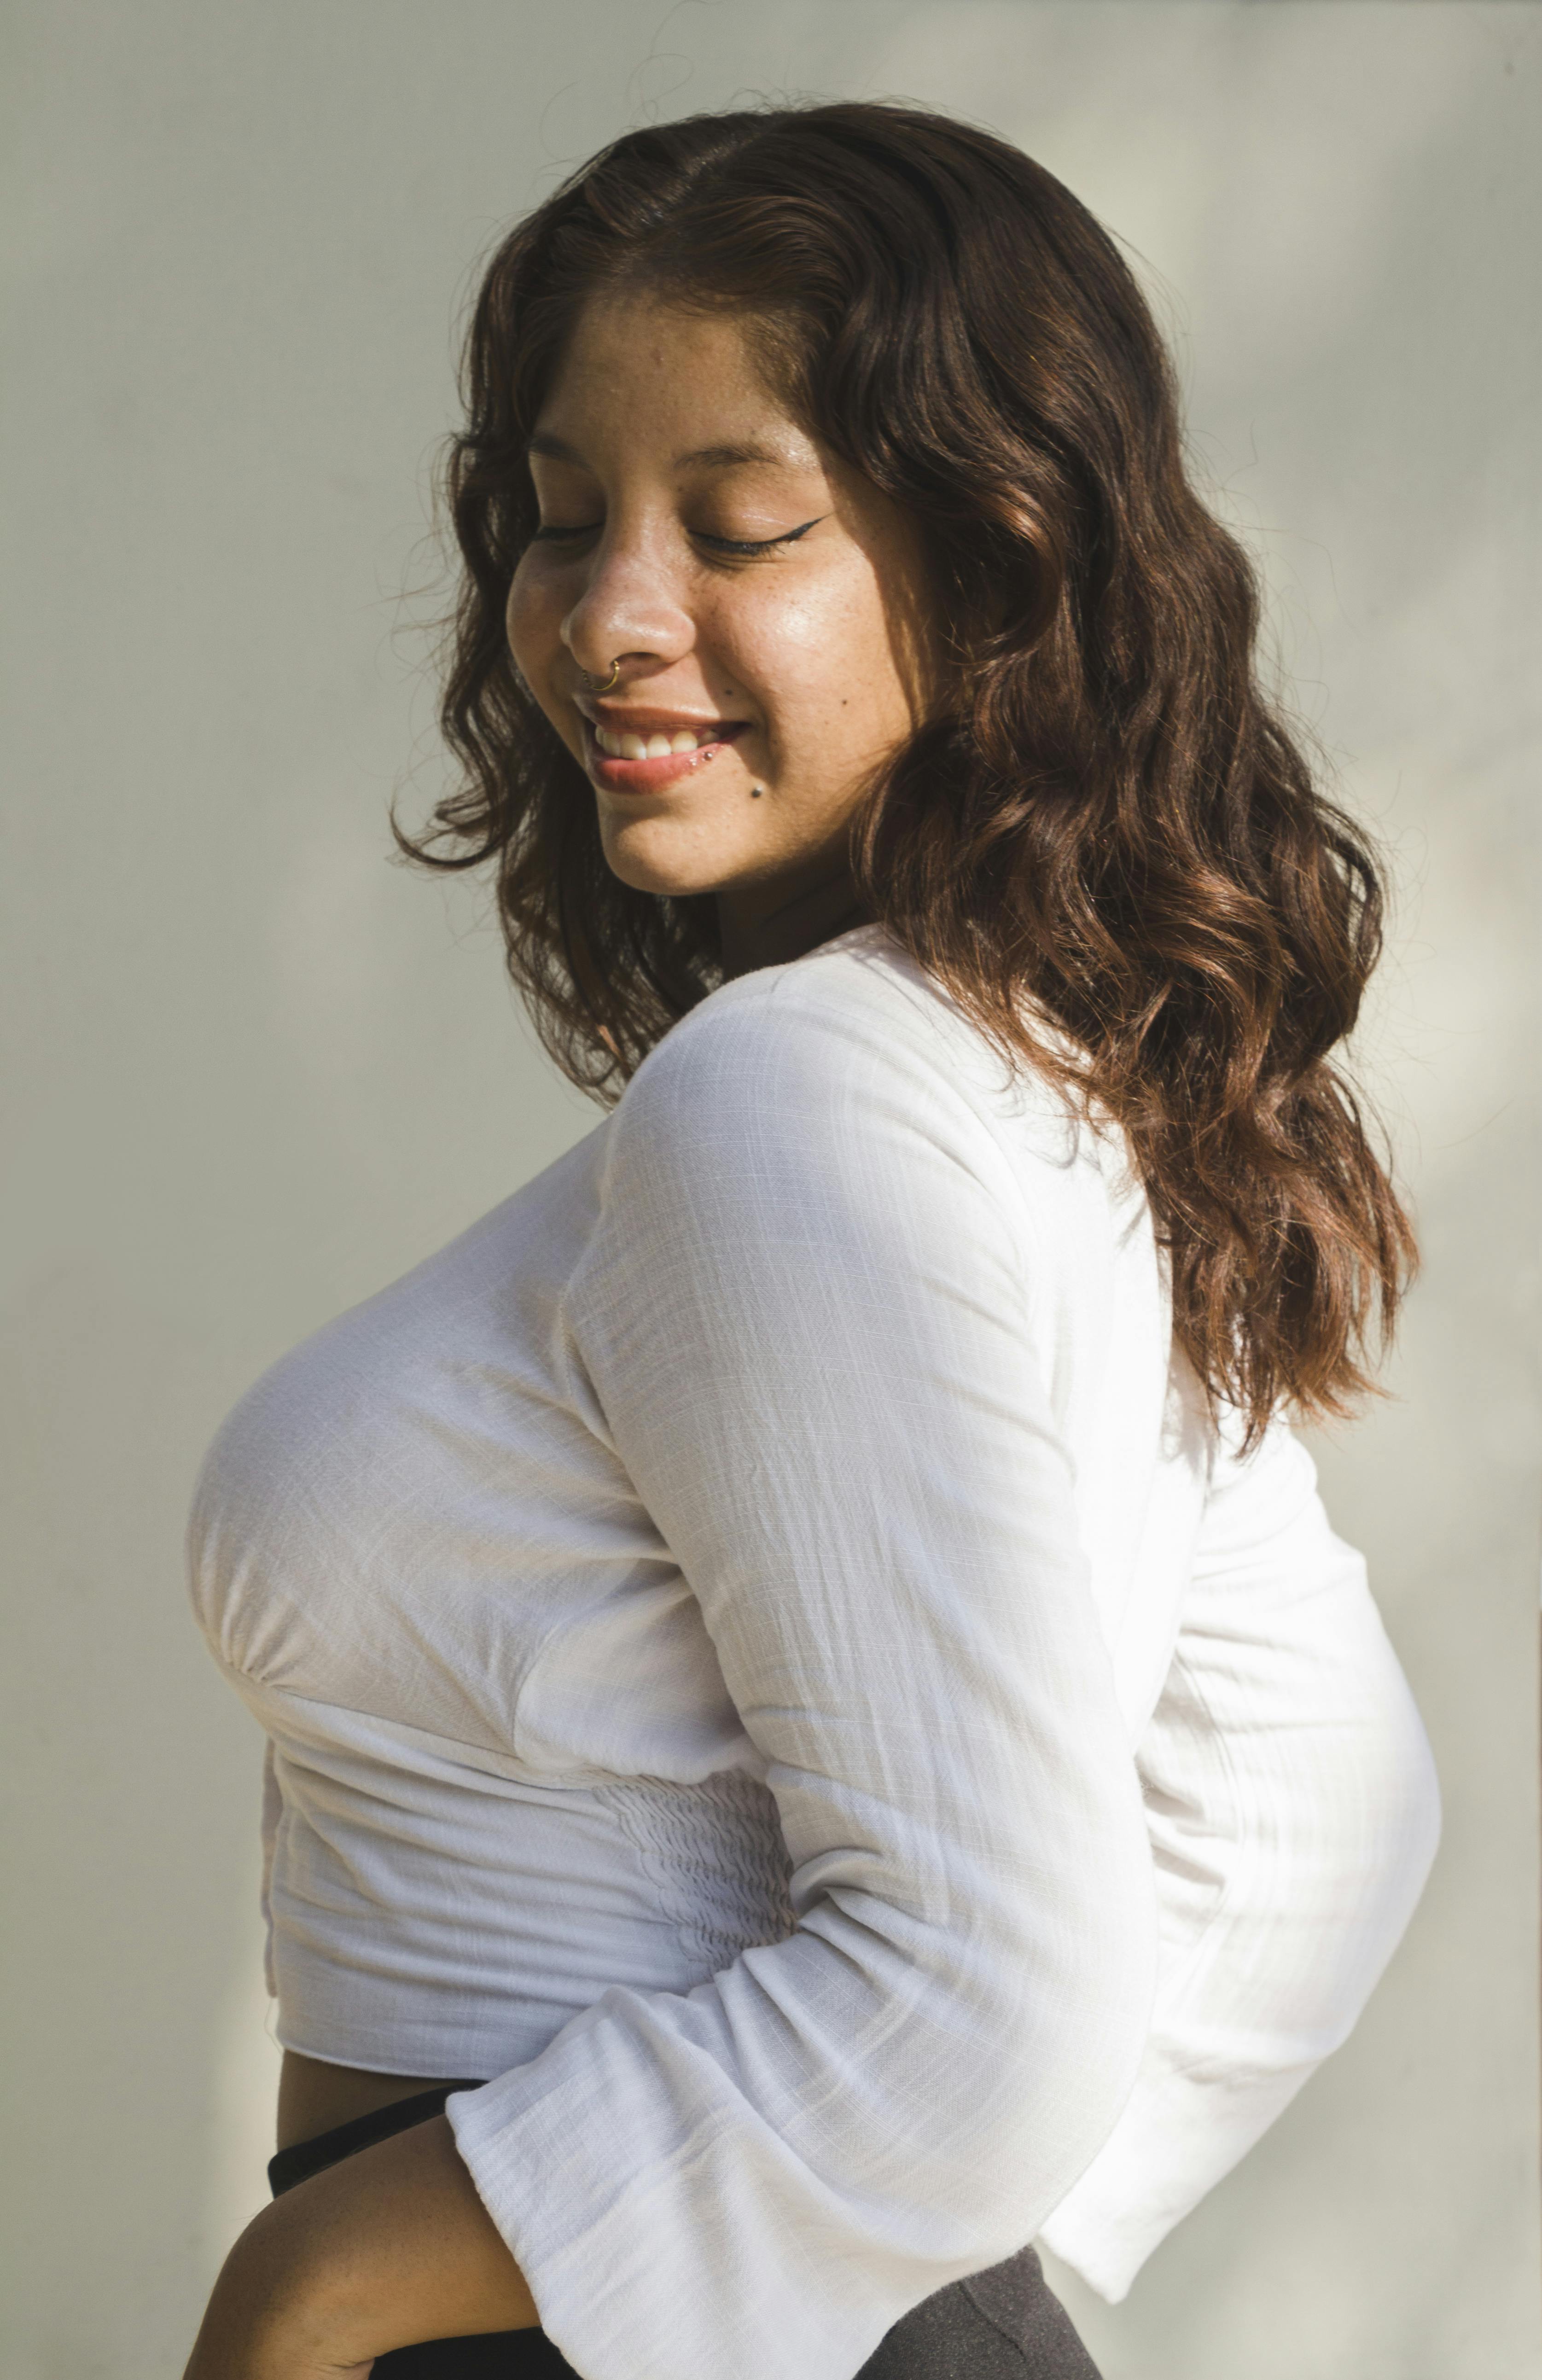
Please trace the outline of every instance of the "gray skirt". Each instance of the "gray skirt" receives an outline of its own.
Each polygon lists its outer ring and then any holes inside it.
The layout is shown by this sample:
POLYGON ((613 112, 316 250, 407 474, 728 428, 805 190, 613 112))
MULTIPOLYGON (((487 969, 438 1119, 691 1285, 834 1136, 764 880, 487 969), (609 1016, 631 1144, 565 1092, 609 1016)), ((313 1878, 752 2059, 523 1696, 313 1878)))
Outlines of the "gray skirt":
MULTIPOLYGON (((854 2380, 1099 2380, 1098 2372, 1063 2307, 1049 2288, 1031 2244, 996 2266, 944 2288, 915 2307, 890 2330, 854 2380)), ((394 2350, 374 2361, 374 2380, 581 2380, 541 2329, 535 2328, 431 2342, 394 2350)), ((275 2196, 355 2152, 439 2114, 450 2092, 480 2086, 467 2079, 437 2086, 280 2152, 268 2165, 269 2181, 275 2196)))

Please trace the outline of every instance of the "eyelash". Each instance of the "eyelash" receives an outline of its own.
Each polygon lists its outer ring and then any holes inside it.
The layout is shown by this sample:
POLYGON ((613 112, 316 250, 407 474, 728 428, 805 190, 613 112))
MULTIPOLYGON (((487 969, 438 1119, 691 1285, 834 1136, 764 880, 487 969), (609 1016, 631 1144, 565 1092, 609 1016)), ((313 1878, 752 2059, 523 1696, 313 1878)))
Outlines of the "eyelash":
MULTIPOLYGON (((705 533, 696 533, 697 541, 729 556, 744 556, 762 553, 797 540, 819 522, 812 520, 794 530, 774 538, 759 540, 735 540, 711 537, 705 533)), ((533 532, 534 540, 552 541, 592 534, 596 524, 566 528, 552 526, 541 526, 533 532)))

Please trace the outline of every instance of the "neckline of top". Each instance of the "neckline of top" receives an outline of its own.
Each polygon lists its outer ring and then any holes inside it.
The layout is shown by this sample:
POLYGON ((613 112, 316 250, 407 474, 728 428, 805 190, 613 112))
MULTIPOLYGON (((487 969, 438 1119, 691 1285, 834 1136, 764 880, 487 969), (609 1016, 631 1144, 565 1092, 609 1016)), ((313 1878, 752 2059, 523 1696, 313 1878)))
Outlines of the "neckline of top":
POLYGON ((822 957, 855 941, 869 937, 886 935, 889 929, 879 920, 868 920, 813 946, 788 964, 794 965, 822 957))

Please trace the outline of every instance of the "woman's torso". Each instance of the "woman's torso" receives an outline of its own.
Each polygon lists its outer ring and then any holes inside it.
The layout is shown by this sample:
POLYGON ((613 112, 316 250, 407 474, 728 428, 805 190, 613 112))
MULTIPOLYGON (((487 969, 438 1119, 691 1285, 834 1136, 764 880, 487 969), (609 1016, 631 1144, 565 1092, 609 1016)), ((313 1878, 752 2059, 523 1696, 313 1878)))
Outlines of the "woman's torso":
MULTIPOLYGON (((437 1257, 296 1349, 243 1399, 210 1451, 189 1537, 195 1601, 212 1650, 271 1737, 266 1887, 285 2073, 284 2138, 299 2140, 437 2080, 494 2074, 532 2057, 609 1984, 686 1992, 749 1946, 792 1930, 785 1856, 763 1767, 731 1703, 693 1596, 611 1447, 572 1324, 568 1296, 603 1208, 607 1123, 437 1257)), ((1169 1316, 1147 1214, 1114 1139, 1074 1128, 1041 1083, 1011 1083, 978 1035, 877 928, 863 928, 795 965, 844 1008, 873 1062, 939 1066, 990 1128, 1003 1198, 1019 1203, 1049 1397, 1070 1456, 1083 1548, 1132 1746, 1140 1735, 1166 1669, 1204 1493, 1208 1437, 1171 1361, 1169 1316)), ((764 996, 783 969, 728 985, 709 1004, 764 996)))

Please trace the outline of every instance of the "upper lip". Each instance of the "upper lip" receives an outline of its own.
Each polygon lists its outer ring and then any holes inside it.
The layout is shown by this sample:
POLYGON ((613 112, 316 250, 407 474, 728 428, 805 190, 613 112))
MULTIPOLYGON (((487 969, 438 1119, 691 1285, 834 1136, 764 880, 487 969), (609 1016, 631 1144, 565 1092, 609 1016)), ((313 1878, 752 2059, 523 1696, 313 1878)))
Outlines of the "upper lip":
POLYGON ((614 734, 666 734, 713 727, 738 726, 746 722, 729 720, 719 714, 686 714, 641 705, 613 705, 576 695, 576 706, 590 722, 614 734))

